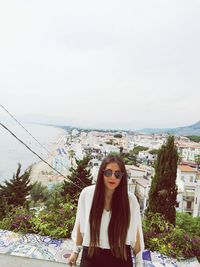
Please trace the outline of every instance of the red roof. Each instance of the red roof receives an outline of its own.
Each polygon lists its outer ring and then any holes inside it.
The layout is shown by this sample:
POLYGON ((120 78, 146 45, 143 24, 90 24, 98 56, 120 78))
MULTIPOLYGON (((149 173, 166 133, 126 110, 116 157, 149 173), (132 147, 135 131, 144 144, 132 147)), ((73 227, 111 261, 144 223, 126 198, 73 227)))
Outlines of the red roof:
POLYGON ((183 172, 197 172, 196 168, 193 168, 189 166, 185 165, 178 165, 177 168, 181 170, 183 172))

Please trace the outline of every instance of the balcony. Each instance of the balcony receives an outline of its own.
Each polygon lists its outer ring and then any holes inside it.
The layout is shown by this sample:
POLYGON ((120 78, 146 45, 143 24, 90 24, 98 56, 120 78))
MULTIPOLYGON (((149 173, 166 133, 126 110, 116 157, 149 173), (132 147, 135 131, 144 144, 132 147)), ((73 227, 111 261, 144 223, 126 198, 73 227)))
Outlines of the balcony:
POLYGON ((190 202, 194 202, 194 196, 191 196, 183 195, 183 200, 186 201, 190 202))

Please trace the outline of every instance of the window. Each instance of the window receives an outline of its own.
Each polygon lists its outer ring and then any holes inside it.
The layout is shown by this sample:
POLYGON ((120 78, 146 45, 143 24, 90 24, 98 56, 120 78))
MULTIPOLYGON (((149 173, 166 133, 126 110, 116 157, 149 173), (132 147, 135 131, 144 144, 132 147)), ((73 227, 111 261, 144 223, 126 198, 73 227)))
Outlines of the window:
POLYGON ((181 176, 181 179, 184 183, 185 181, 185 180, 184 176, 181 176))
POLYGON ((193 176, 190 176, 190 182, 193 182, 193 176))

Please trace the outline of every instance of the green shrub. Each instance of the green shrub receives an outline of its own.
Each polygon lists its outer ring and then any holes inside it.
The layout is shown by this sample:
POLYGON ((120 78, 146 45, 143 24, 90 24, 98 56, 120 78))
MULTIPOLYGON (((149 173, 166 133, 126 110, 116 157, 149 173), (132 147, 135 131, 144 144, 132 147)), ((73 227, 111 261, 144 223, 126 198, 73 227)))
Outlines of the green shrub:
POLYGON ((183 229, 190 235, 196 235, 200 237, 200 217, 192 217, 190 214, 181 212, 177 212, 176 215, 176 225, 182 229, 183 229))
POLYGON ((76 210, 73 205, 68 203, 60 204, 59 208, 53 210, 47 209, 41 210, 38 214, 26 209, 22 207, 16 207, 11 210, 4 219, 0 221, 0 229, 12 230, 12 231, 24 233, 34 233, 42 235, 46 235, 50 236, 54 238, 69 238, 71 234, 73 227, 75 219, 76 210))
POLYGON ((33 212, 30 211, 25 208, 21 207, 13 207, 9 213, 0 221, 0 228, 3 229, 12 230, 12 231, 25 233, 32 232, 32 229, 31 220, 34 216, 33 212))
POLYGON ((152 214, 154 213, 149 213, 147 217, 143 221, 143 227, 145 243, 146 248, 148 248, 152 251, 158 251, 164 255, 180 259, 189 258, 194 256, 199 257, 200 255, 200 236, 196 235, 196 231, 193 233, 191 230, 189 235, 186 230, 181 228, 178 224, 175 228, 172 224, 165 221, 164 217, 158 213, 152 214))
POLYGON ((69 238, 74 225, 75 217, 76 212, 74 206, 68 203, 64 203, 66 204, 60 204, 60 208, 59 208, 55 210, 48 210, 46 209, 40 212, 37 217, 32 218, 31 222, 33 231, 36 233, 43 235, 47 235, 52 237, 55 238, 69 238))

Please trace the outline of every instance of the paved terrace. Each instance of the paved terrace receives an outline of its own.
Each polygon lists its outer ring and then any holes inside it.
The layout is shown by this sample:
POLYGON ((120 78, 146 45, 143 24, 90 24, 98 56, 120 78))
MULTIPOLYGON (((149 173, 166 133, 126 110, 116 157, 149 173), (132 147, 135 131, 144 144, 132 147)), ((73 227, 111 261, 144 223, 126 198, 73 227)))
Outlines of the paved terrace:
MULTIPOLYGON (((23 235, 9 231, 5 230, 0 230, 0 267, 55 267, 69 266, 67 263, 67 257, 70 255, 73 244, 70 239, 62 239, 56 240, 51 238, 47 236, 42 236, 34 234, 29 234, 23 235)), ((144 251, 143 256, 145 260, 144 267, 196 267, 200 267, 200 265, 195 257, 187 261, 183 261, 179 262, 174 259, 167 258, 158 253, 153 253, 148 251, 144 251)))
POLYGON ((36 259, 22 257, 7 255, 9 254, 0 254, 0 266, 3 267, 41 267, 65 267, 69 266, 68 264, 64 263, 53 262, 49 261, 36 259))

